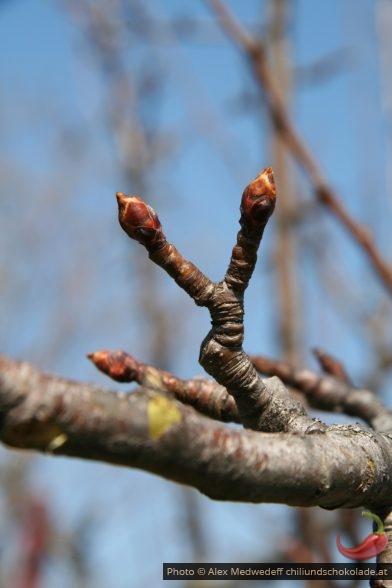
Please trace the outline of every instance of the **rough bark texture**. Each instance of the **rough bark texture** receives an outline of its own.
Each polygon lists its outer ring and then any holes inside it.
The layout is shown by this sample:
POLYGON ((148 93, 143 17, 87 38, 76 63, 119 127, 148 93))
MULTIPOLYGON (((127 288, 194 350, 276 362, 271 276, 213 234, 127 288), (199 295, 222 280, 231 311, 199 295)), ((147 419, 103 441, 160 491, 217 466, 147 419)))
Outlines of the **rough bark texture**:
POLYGON ((190 485, 213 499, 252 502, 270 502, 329 508, 365 506, 369 508, 389 505, 392 491, 392 436, 372 432, 356 426, 333 426, 323 433, 312 435, 298 435, 290 433, 263 433, 231 428, 200 415, 194 410, 169 397, 166 392, 141 388, 130 394, 112 392, 87 384, 82 384, 44 374, 27 364, 13 361, 2 356, 0 360, 0 399, 1 413, 0 436, 3 443, 16 448, 31 449, 58 455, 65 455, 143 469, 177 482, 190 485))
MULTIPOLYGON (((297 368, 286 362, 274 360, 260 356, 253 356, 251 359, 259 373, 271 376, 278 376, 284 384, 302 393, 305 397, 308 405, 316 409, 337 413, 343 413, 360 418, 376 431, 384 432, 392 429, 392 412, 369 390, 355 388, 348 380, 342 366, 328 355, 330 372, 332 369, 338 375, 333 377, 323 377, 306 369, 297 368)), ((191 405, 200 412, 212 418, 225 422, 241 423, 235 400, 224 387, 211 380, 199 377, 188 380, 181 380, 170 373, 138 361, 131 355, 123 351, 111 351, 103 350, 87 355, 96 367, 117 382, 135 382, 149 388, 168 391, 183 403, 191 405)), ((283 402, 287 405, 288 392, 283 390, 283 402)), ((272 386, 270 381, 266 387, 272 386)), ((327 356, 323 354, 324 362, 327 356)))
POLYGON ((283 362, 248 356, 243 349, 244 327, 244 295, 255 266, 259 244, 275 204, 275 187, 271 168, 267 168, 245 188, 241 203, 240 229, 224 279, 214 283, 167 241, 156 212, 138 197, 117 193, 120 224, 127 234, 145 247, 151 259, 165 270, 196 303, 207 308, 211 316, 211 329, 201 345, 199 361, 216 382, 180 381, 170 374, 138 362, 124 352, 99 351, 88 355, 95 365, 117 381, 138 381, 143 386, 132 393, 114 392, 44 374, 29 365, 0 356, 0 440, 9 446, 139 468, 195 488, 213 499, 250 502, 271 502, 297 506, 318 506, 328 509, 363 506, 388 513, 391 504, 392 482, 392 415, 371 392, 355 390, 333 359, 326 369, 339 377, 321 377, 283 362), (304 393, 313 405, 326 410, 342 411, 363 418, 374 430, 354 425, 328 426, 308 415, 302 403, 290 394, 284 383, 304 393), (248 429, 230 427, 212 419, 228 420, 232 418, 248 429), (274 376, 267 380, 262 379, 260 373, 274 376))
POLYGON ((131 195, 117 194, 120 224, 129 237, 136 240, 146 248, 151 259, 166 271, 188 294, 198 305, 207 307, 210 313, 212 328, 201 344, 199 361, 206 371, 234 397, 241 423, 250 428, 262 431, 289 431, 301 433, 311 433, 324 430, 325 426, 320 422, 307 416, 304 407, 287 393, 283 387, 277 386, 273 394, 264 384, 247 354, 243 351, 244 325, 244 294, 253 273, 257 258, 257 251, 266 226, 275 206, 276 194, 272 168, 266 168, 244 189, 241 202, 240 228, 225 277, 221 282, 212 282, 193 264, 182 257, 181 253, 171 244, 167 242, 156 212, 138 197, 131 195))

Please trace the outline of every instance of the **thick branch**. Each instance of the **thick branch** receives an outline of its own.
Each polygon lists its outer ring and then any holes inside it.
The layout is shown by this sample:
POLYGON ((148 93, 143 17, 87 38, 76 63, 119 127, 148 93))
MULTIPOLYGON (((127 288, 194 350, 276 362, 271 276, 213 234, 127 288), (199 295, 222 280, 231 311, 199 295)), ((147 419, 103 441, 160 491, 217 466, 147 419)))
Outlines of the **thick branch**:
POLYGON ((110 392, 89 384, 81 384, 44 374, 25 363, 18 363, 0 355, 0 438, 3 443, 18 448, 31 449, 143 469, 174 481, 192 486, 213 499, 252 502, 270 502, 330 508, 389 505, 392 491, 392 439, 386 435, 372 433, 355 426, 332 427, 323 435, 266 434, 234 429, 199 415, 191 408, 169 398, 163 393, 142 388, 131 394, 110 392))

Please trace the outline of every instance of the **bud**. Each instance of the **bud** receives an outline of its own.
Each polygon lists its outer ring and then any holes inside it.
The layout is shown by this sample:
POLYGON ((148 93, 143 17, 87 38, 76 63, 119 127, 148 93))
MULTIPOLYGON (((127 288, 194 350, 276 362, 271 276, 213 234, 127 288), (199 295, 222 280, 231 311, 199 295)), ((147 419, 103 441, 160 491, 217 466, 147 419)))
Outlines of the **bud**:
POLYGON ((241 216, 242 224, 245 222, 250 224, 256 228, 264 226, 273 212, 275 206, 276 194, 275 185, 272 168, 268 167, 261 172, 244 190, 241 203, 241 216))
POLYGON ((160 243, 165 241, 165 235, 163 234, 161 224, 155 211, 148 205, 141 200, 138 196, 128 195, 118 192, 116 195, 119 208, 119 221, 121 226, 128 236, 137 241, 149 249, 160 243))
POLYGON ((121 382, 131 382, 137 379, 138 369, 136 360, 130 355, 122 351, 113 351, 102 350, 87 354, 87 356, 99 370, 116 381, 121 382))

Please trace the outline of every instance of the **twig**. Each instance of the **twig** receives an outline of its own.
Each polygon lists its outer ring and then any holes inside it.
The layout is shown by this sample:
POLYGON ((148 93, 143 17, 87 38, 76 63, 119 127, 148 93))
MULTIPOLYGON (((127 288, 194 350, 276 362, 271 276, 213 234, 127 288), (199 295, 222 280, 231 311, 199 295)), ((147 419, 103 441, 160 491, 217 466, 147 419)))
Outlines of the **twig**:
POLYGON ((286 385, 297 389, 305 394, 310 405, 314 408, 321 410, 333 412, 341 412, 348 415, 361 418, 376 431, 392 431, 392 412, 384 406, 372 391, 354 388, 346 382, 332 377, 321 377, 306 369, 300 369, 282 361, 269 359, 263 356, 251 356, 252 361, 258 371, 263 374, 280 378, 286 385))
POLYGON ((313 353, 320 365, 322 369, 325 373, 330 375, 341 381, 345 382, 349 385, 353 385, 352 384, 351 380, 342 362, 337 359, 324 351, 318 348, 314 348, 313 353))
MULTIPOLYGON (((152 389, 164 390, 174 395, 177 400, 190 405, 203 414, 223 422, 240 422, 237 407, 233 398, 224 387, 211 380, 200 378, 182 380, 169 373, 138 361, 131 355, 123 351, 98 351, 87 355, 96 367, 113 379, 120 382, 134 382, 152 389)), ((278 376, 285 384, 294 388, 306 395, 309 406, 315 409, 338 413, 343 413, 360 418, 378 431, 392 430, 392 413, 384 406, 372 391, 354 388, 349 382, 340 380, 335 377, 322 377, 308 370, 296 368, 286 362, 273 360, 260 356, 254 356, 251 360, 260 373, 270 376, 278 376)), ((264 381, 268 386, 273 382, 264 381)))
POLYGON ((272 169, 267 167, 244 190, 241 202, 240 228, 224 280, 217 283, 212 282, 192 263, 184 259, 175 247, 167 242, 156 212, 137 196, 128 196, 117 192, 120 223, 125 232, 148 250, 150 259, 163 268, 198 305, 207 307, 211 315, 212 328, 202 343, 199 360, 204 369, 235 398, 241 422, 249 428, 266 431, 294 431, 304 433, 311 433, 325 430, 325 425, 308 417, 302 404, 290 396, 284 387, 273 381, 267 385, 261 380, 248 356, 242 349, 244 333, 243 317, 244 313, 243 302, 244 292, 253 273, 257 257, 257 251, 265 228, 275 206, 275 188, 272 169))
POLYGON ((266 102, 273 124, 282 137, 293 156, 308 176, 313 187, 315 196, 338 220, 361 248, 371 263, 376 273, 388 291, 392 294, 392 267, 384 260, 373 241, 370 231, 351 217, 344 207, 332 188, 325 179, 311 152, 297 132, 290 118, 281 95, 267 63, 265 47, 248 33, 238 22, 226 4, 218 0, 207 0, 207 2, 217 16, 219 22, 228 35, 240 48, 245 54, 250 64, 256 80, 265 93, 266 102))
POLYGON ((142 386, 158 390, 164 390, 174 395, 177 400, 192 406, 202 414, 223 422, 240 422, 237 407, 234 399, 225 388, 214 381, 203 378, 195 378, 188 380, 183 380, 166 371, 160 370, 150 365, 138 361, 131 355, 124 351, 113 351, 101 350, 87 355, 98 369, 116 381, 121 382, 136 382, 142 386))

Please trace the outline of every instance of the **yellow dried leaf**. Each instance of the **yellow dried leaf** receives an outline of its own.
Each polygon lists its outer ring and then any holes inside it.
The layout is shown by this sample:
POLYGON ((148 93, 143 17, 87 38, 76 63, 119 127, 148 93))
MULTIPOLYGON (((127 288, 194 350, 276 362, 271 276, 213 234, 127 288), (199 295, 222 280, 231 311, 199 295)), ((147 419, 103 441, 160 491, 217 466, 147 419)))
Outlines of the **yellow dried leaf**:
POLYGON ((152 439, 157 439, 161 436, 174 424, 181 422, 181 415, 180 411, 174 403, 163 395, 153 396, 148 402, 147 411, 149 430, 149 434, 152 439))

